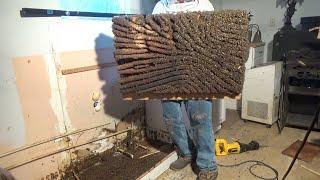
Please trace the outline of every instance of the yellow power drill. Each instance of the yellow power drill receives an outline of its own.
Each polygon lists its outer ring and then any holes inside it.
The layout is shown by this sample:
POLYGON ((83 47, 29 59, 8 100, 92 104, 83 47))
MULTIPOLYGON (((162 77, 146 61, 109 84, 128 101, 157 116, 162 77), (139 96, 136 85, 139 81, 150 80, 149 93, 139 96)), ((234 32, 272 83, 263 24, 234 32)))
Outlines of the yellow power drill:
POLYGON ((216 155, 218 156, 222 156, 232 154, 238 154, 243 152, 255 150, 259 149, 259 143, 255 141, 251 141, 249 144, 245 144, 238 142, 233 142, 228 144, 228 142, 224 139, 216 139, 215 142, 215 147, 216 155))

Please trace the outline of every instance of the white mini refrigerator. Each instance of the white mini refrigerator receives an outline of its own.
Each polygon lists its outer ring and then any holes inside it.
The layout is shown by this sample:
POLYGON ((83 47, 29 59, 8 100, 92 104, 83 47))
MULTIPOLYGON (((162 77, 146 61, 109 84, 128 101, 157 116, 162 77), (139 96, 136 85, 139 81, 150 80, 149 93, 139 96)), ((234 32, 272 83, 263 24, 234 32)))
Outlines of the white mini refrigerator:
MULTIPOLYGON (((160 100, 148 100, 150 101, 146 101, 146 133, 147 137, 156 140, 160 140, 164 142, 171 142, 170 133, 169 135, 168 128, 165 124, 163 120, 163 114, 161 102, 160 100)), ((213 131, 216 132, 221 129, 221 125, 225 120, 225 110, 226 112, 224 105, 225 104, 223 100, 218 99, 212 101, 213 105, 212 110, 213 131)), ((188 118, 183 104, 182 108, 183 118, 188 121, 188 118)))
POLYGON ((242 95, 242 108, 241 115, 242 119, 263 123, 268 125, 272 125, 278 118, 278 111, 280 91, 280 87, 282 67, 282 62, 273 62, 251 69, 247 69, 245 73, 245 78, 242 95))

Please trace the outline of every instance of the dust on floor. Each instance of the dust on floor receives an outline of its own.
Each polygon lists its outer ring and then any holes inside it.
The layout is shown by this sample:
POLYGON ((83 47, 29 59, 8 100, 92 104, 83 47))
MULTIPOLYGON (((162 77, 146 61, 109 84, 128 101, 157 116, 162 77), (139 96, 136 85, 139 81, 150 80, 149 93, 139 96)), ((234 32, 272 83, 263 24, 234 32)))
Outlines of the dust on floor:
MULTIPOLYGON (((221 130, 217 133, 215 137, 224 138, 230 142, 235 141, 239 141, 244 143, 248 143, 252 140, 257 140, 262 146, 268 146, 255 151, 248 152, 236 155, 232 155, 223 157, 217 157, 217 162, 220 164, 233 164, 248 160, 259 160, 275 168, 279 173, 279 179, 282 178, 292 159, 292 158, 284 155, 280 153, 298 139, 302 140, 306 131, 287 127, 279 135, 276 123, 272 127, 267 129, 265 125, 252 122, 245 122, 241 120, 237 111, 229 110, 227 112, 227 120, 223 125, 221 130)), ((318 180, 320 177, 308 171, 300 166, 303 165, 318 172, 320 171, 320 154, 314 158, 312 162, 308 163, 298 160, 296 162, 286 180, 318 180)), ((234 168, 219 167, 219 174, 218 179, 239 180, 254 180, 258 179, 251 175, 248 169, 251 164, 247 164, 234 168)), ((187 168, 177 172, 168 170, 159 177, 158 180, 177 179, 191 180, 196 178, 196 176, 189 165, 187 168)), ((267 177, 272 177, 273 175, 272 171, 262 167, 256 167, 252 170, 259 175, 267 177)), ((320 138, 320 132, 312 132, 309 137, 308 142, 319 142, 320 138)))

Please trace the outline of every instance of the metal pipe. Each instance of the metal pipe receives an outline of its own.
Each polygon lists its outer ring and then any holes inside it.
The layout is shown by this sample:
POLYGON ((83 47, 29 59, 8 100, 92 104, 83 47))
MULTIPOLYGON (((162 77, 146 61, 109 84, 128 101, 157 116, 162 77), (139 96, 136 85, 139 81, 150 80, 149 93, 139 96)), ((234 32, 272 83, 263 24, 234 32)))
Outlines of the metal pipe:
POLYGON ((119 152, 120 152, 125 155, 131 158, 132 160, 134 157, 134 155, 130 153, 125 151, 125 150, 119 148, 115 149, 119 152))
POLYGON ((89 144, 95 142, 111 137, 124 133, 133 129, 130 129, 132 128, 128 129, 111 134, 104 137, 89 141, 88 142, 77 145, 74 145, 69 147, 63 148, 47 154, 35 157, 31 159, 15 165, 10 166, 6 168, 5 169, 9 171, 16 168, 30 163, 44 158, 50 156, 75 148, 89 144))
POLYGON ((140 159, 153 155, 160 152, 161 151, 154 151, 156 152, 152 152, 148 154, 144 155, 138 158, 140 159))
POLYGON ((97 128, 108 125, 111 123, 106 123, 104 124, 88 128, 82 129, 80 129, 67 133, 52 137, 49 139, 39 141, 25 146, 23 146, 14 150, 10 151, 0 155, 0 159, 1 158, 14 154, 18 152, 20 152, 27 149, 52 141, 63 138, 64 137, 75 134, 86 131, 97 128))

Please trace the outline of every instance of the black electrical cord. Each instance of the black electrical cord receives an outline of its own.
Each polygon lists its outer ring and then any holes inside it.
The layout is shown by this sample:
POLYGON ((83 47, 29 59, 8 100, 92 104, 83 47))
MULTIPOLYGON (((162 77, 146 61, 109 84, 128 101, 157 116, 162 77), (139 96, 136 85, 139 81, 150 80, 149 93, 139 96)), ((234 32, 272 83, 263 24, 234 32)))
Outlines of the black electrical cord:
POLYGON ((218 166, 225 167, 236 167, 244 164, 251 163, 255 163, 253 164, 249 167, 249 171, 251 175, 255 176, 257 178, 267 180, 278 180, 278 171, 276 169, 269 165, 263 162, 256 160, 247 160, 249 161, 244 161, 240 163, 231 165, 226 165, 218 164, 218 166), (274 177, 270 178, 268 178, 260 176, 253 172, 253 168, 257 166, 262 166, 267 168, 273 171, 275 175, 274 177))
POLYGON ((281 59, 283 62, 281 73, 280 86, 280 92, 278 108, 278 118, 277 123, 279 134, 280 134, 285 126, 287 116, 287 112, 286 108, 287 104, 287 92, 288 90, 286 86, 287 71, 287 55, 283 55, 282 59, 281 59))
POLYGON ((319 104, 315 113, 314 118, 308 129, 308 131, 307 131, 303 140, 301 144, 292 161, 289 167, 283 177, 282 180, 285 180, 287 176, 290 172, 295 162, 298 157, 299 154, 303 148, 306 143, 307 140, 315 124, 319 117, 320 108, 320 104, 319 104))
MULTIPOLYGON (((267 180, 278 180, 279 177, 278 172, 276 169, 271 166, 260 161, 254 160, 249 160, 236 164, 230 165, 226 165, 218 164, 218 166, 225 167, 236 167, 245 164, 250 163, 254 163, 249 168, 249 170, 250 174, 251 174, 257 178, 267 180), (275 177, 271 178, 266 178, 258 175, 254 173, 252 169, 257 166, 263 166, 273 171, 275 175, 275 177)), ((318 120, 320 111, 320 104, 319 104, 315 113, 314 118, 308 129, 307 133, 306 133, 301 145, 300 146, 293 159, 288 169, 284 175, 282 179, 283 180, 285 180, 287 176, 290 172, 299 154, 303 148, 314 126, 316 121, 318 120)))

